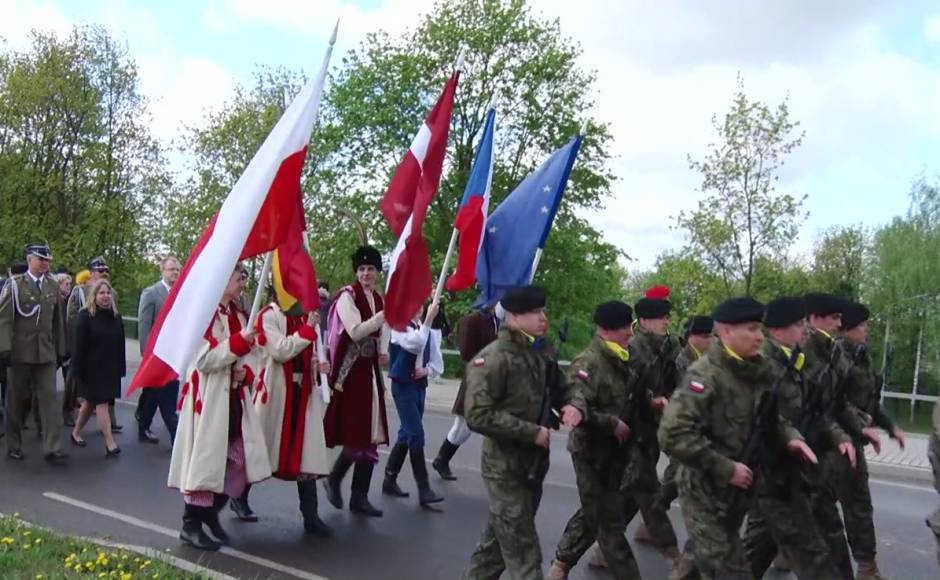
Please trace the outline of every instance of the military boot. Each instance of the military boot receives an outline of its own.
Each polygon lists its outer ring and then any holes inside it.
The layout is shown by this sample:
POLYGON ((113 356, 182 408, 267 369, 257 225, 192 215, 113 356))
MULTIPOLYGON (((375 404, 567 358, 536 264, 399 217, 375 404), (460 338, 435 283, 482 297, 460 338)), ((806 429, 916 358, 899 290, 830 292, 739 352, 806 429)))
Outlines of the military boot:
POLYGON ((434 503, 442 502, 444 498, 432 490, 430 486, 424 452, 423 448, 411 448, 409 452, 413 473, 419 492, 419 501, 420 505, 425 507, 434 503))
POLYGON ((873 560, 862 560, 857 562, 856 580, 883 580, 884 578, 881 574, 875 561, 873 560))
POLYGON ((567 565, 557 560, 553 560, 547 574, 546 579, 549 580, 567 580, 570 569, 567 565))
POLYGON ((332 529, 318 516, 318 505, 316 485, 314 480, 305 480, 301 481, 297 481, 297 486, 301 512, 305 531, 314 535, 322 537, 331 537, 333 534, 332 529))
POLYGON ((223 494, 216 494, 213 501, 213 506, 210 508, 201 508, 202 521, 208 528, 211 533, 220 544, 225 545, 230 545, 230 538, 222 526, 219 520, 219 513, 225 506, 229 498, 223 494))
POLYGON ((361 460, 356 462, 354 469, 352 483, 352 491, 349 506, 350 511, 362 514, 371 517, 381 517, 384 513, 372 505, 368 498, 368 493, 372 476, 374 465, 367 460, 361 460))
POLYGON ((382 487, 382 492, 387 495, 402 498, 408 497, 409 493, 403 491, 397 483, 397 477, 403 465, 409 450, 407 445, 403 443, 396 443, 393 447, 387 460, 385 471, 385 476, 382 487))
POLYGON ((341 485, 342 481, 352 464, 352 461, 347 457, 345 453, 340 453, 335 462, 328 477, 323 483, 327 499, 331 505, 337 509, 342 509, 344 504, 341 491, 341 485))
POLYGON ((442 479, 450 481, 458 479, 452 472, 449 466, 449 462, 456 452, 459 447, 451 442, 445 437, 437 456, 432 462, 432 466, 438 473, 442 479))
POLYGON ((188 504, 184 504, 183 525, 179 537, 184 543, 201 550, 214 551, 219 549, 220 544, 211 539, 202 529, 202 515, 201 510, 206 510, 212 508, 203 508, 188 504))
POLYGON ((588 563, 589 567, 602 568, 607 568, 608 566, 604 555, 597 542, 595 542, 590 549, 590 555, 588 563))
POLYGON ((258 518, 251 508, 248 502, 248 498, 251 487, 249 484, 245 489, 240 498, 231 498, 230 507, 239 519, 246 522, 257 522, 258 518))

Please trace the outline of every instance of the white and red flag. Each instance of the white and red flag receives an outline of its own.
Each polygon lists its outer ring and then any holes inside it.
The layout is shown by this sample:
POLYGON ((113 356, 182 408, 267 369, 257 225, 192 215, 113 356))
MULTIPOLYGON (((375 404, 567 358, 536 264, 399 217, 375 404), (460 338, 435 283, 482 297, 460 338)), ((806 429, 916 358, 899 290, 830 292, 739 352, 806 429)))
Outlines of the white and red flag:
POLYGON ((459 68, 447 82, 439 99, 422 125, 397 169, 381 202, 380 207, 391 229, 399 238, 390 260, 385 307, 385 320, 394 329, 403 330, 430 294, 432 282, 427 244, 423 236, 423 226, 429 206, 438 190, 447 144, 454 98, 460 72, 459 68))
POLYGON ((240 260, 271 251, 284 242, 301 204, 300 177, 318 110, 330 57, 336 36, 335 28, 319 74, 306 83, 265 140, 238 180, 192 251, 180 276, 158 316, 140 366, 133 378, 127 395, 141 387, 162 386, 178 377, 186 371, 205 334, 236 264, 240 260))

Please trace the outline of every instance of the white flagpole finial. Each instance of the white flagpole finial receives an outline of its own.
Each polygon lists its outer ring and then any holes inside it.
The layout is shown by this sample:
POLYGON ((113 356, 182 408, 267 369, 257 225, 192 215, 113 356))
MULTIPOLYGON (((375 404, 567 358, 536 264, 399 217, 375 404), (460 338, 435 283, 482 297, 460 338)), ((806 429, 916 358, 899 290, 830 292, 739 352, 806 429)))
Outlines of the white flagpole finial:
POLYGON ((487 111, 496 109, 496 97, 494 96, 489 102, 486 109, 487 111))
POLYGON ((464 59, 466 51, 466 46, 462 44, 454 66, 454 72, 462 72, 464 65, 464 59))
POLYGON ((331 46, 335 45, 335 44, 337 37, 339 23, 339 19, 337 19, 336 23, 335 23, 333 31, 329 41, 329 45, 331 46))
POLYGON ((579 130, 579 135, 583 137, 586 133, 588 122, 587 118, 585 119, 582 124, 579 130))

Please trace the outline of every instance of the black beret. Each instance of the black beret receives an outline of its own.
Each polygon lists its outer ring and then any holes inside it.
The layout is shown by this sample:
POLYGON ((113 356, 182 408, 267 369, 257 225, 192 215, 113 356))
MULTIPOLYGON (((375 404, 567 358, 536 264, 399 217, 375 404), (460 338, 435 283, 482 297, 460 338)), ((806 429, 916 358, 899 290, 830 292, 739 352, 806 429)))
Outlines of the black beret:
POLYGON ((544 290, 540 287, 536 286, 523 286, 509 290, 500 300, 501 305, 505 311, 514 314, 523 314, 540 308, 544 308, 546 303, 546 298, 544 290))
POLYGON ((713 312, 712 316, 715 322, 729 324, 740 324, 752 322, 761 322, 764 314, 764 305, 752 298, 748 297, 742 297, 740 298, 733 298, 726 300, 717 306, 713 312))
POLYGON ((782 328, 790 326, 805 318, 807 313, 806 302, 803 298, 797 297, 780 297, 773 300, 767 304, 764 320, 765 326, 769 328, 782 328))
POLYGON ((807 293, 804 297, 806 307, 807 315, 827 316, 838 313, 842 313, 846 302, 832 294, 824 293, 807 293))
POLYGON ((62 274, 66 274, 70 275, 72 274, 67 266, 63 265, 58 266, 52 273, 58 275, 62 274))
POLYGON ((371 265, 381 272, 382 268, 382 257, 378 250, 371 246, 360 246, 352 256, 352 264, 354 273, 361 265, 371 265))
POLYGON ((48 260, 52 260, 52 254, 48 245, 42 244, 30 244, 25 247, 25 255, 27 256, 33 255, 48 260))
POLYGON ((713 332, 713 320, 711 317, 702 315, 695 315, 687 322, 685 336, 693 335, 710 334, 713 332))
POLYGON ((601 304, 596 308, 593 319, 594 323, 601 328, 608 330, 615 330, 624 328, 630 326, 632 322, 632 310, 629 305, 621 301, 610 301, 601 304))
POLYGON ((108 268, 107 264, 103 258, 99 256, 89 260, 87 264, 87 268, 92 271, 107 270, 108 268))
POLYGON ((870 310, 864 305, 860 303, 852 302, 845 305, 842 318, 842 330, 849 330, 856 327, 870 318, 870 310))
POLYGON ((645 297, 636 302, 634 309, 638 318, 652 319, 663 318, 671 313, 672 303, 665 299, 649 298, 645 297))

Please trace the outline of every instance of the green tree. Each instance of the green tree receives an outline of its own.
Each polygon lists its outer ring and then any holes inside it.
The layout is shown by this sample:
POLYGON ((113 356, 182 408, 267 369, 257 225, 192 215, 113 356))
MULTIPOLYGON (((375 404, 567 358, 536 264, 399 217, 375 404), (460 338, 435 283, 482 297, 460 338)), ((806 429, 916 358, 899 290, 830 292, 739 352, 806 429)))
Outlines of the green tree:
POLYGON ((133 290, 153 274, 151 257, 155 250, 165 191, 172 186, 163 168, 162 150, 147 128, 147 103, 139 92, 137 69, 125 46, 117 42, 101 27, 82 27, 63 38, 33 31, 31 46, 20 52, 8 50, 0 53, 0 255, 6 260, 22 256, 23 245, 33 240, 49 241, 57 262, 80 268, 89 257, 102 254, 111 262, 124 307, 134 303, 133 290))
POLYGON ((861 226, 843 227, 836 226, 824 231, 816 241, 814 249, 812 278, 814 289, 831 292, 850 300, 859 300, 864 276, 864 261, 869 243, 866 232, 861 226))
POLYGON ((702 161, 689 158, 690 168, 702 174, 701 190, 705 195, 696 210, 680 213, 676 220, 677 226, 688 233, 689 243, 687 249, 720 275, 728 294, 741 292, 751 296, 757 268, 764 264, 773 264, 785 255, 806 215, 802 208, 805 198, 777 191, 778 172, 785 162, 785 156, 802 143, 803 131, 796 132, 800 123, 791 121, 786 100, 773 109, 762 103, 749 100, 739 77, 739 87, 730 110, 723 119, 713 118, 713 125, 718 138, 702 161))

